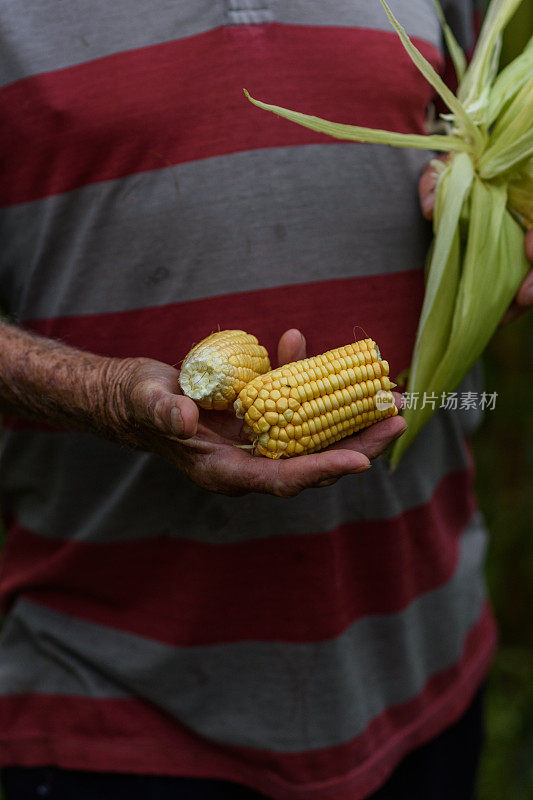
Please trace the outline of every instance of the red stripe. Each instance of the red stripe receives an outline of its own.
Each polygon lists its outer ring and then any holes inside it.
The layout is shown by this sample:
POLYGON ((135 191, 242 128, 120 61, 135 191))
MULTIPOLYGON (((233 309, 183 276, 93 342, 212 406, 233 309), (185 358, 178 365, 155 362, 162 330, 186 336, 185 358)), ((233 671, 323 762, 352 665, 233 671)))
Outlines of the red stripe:
POLYGON ((196 645, 249 640, 319 641, 339 635, 355 620, 370 614, 398 612, 417 596, 445 584, 453 574, 457 562, 459 537, 476 507, 468 471, 449 474, 440 483, 429 503, 415 507, 392 519, 348 522, 326 533, 277 536, 245 542, 217 544, 197 542, 191 539, 159 537, 115 543, 87 543, 46 538, 13 524, 4 556, 0 596, 5 609, 20 595, 57 610, 101 624, 176 645, 196 645))
MULTIPOLYGON (((424 291, 423 270, 414 269, 406 272, 299 284, 227 295, 130 311, 40 320, 27 323, 27 327, 44 336, 57 339, 91 352, 117 357, 144 356, 172 364, 179 364, 194 342, 218 329, 239 328, 255 334, 275 360, 278 338, 289 327, 298 327, 306 336, 309 355, 317 354, 367 334, 376 338, 383 354, 390 361, 392 377, 406 368, 410 362, 424 291)), ((6 417, 5 427, 27 427, 30 423, 6 417)))
POLYGON ((320 800, 352 800, 375 791, 386 779, 406 753, 438 735, 462 715, 488 669, 495 645, 495 629, 490 610, 485 608, 483 615, 468 635, 461 661, 429 679, 421 693, 407 702, 391 707, 374 719, 362 734, 348 743, 307 753, 286 754, 218 744, 201 739, 167 715, 138 700, 100 700, 75 697, 27 695, 0 698, 0 765, 19 764, 25 766, 53 764, 72 769, 212 777, 241 782, 280 800, 290 800, 295 797, 320 800))
MULTIPOLYGON (((0 171, 0 204, 14 204, 68 191, 88 184, 172 165, 251 149, 333 141, 252 107, 245 99, 241 88, 245 86, 258 98, 338 121, 407 132, 424 133, 424 112, 433 91, 412 64, 394 33, 346 28, 270 25, 264 26, 239 26, 217 29, 194 37, 125 52, 22 80, 0 90, 0 171)), ((417 43, 424 55, 440 69, 441 55, 437 48, 422 40, 417 43)))

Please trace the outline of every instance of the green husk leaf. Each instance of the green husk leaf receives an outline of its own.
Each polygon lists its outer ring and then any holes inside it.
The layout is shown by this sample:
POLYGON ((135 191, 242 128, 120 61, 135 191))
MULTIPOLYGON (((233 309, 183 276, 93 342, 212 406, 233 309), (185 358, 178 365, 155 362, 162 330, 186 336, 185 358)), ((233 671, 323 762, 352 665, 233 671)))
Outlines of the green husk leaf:
POLYGON ((290 110, 260 101, 254 98, 244 89, 245 96, 256 106, 310 129, 339 139, 364 143, 391 145, 401 147, 433 150, 445 152, 468 152, 472 151, 472 146, 457 136, 404 134, 332 122, 313 116, 290 110))
POLYGON ((488 103, 486 124, 491 125, 501 116, 530 79, 533 74, 533 35, 523 53, 508 65, 497 77, 491 89, 488 103))
POLYGON ((444 352, 450 331, 457 294, 460 271, 460 222, 464 204, 468 198, 474 179, 474 171, 470 158, 464 154, 459 154, 453 160, 447 171, 442 175, 435 210, 434 225, 437 236, 434 242, 428 274, 423 306, 419 323, 410 377, 410 391, 422 391, 427 376, 434 372, 444 352))
MULTIPOLYGON (((451 331, 446 349, 435 371, 423 381, 423 391, 438 396, 456 387, 471 369, 487 345, 515 294, 517 288, 531 269, 523 248, 523 230, 507 210, 507 193, 505 184, 488 184, 476 177, 472 187, 468 238, 451 331)), ((394 446, 391 458, 393 466, 397 465, 403 453, 435 412, 428 404, 424 409, 406 409, 405 416, 408 426, 407 431, 394 446)))
POLYGON ((510 209, 524 227, 533 228, 533 158, 530 158, 523 166, 513 177, 508 186, 508 205, 510 209))
POLYGON ((407 34, 392 12, 385 0, 379 0, 407 52, 419 70, 438 93, 453 113, 453 117, 458 131, 462 136, 451 135, 447 136, 434 135, 424 136, 413 134, 402 134, 331 122, 318 117, 293 111, 254 99, 244 88, 245 96, 255 105, 310 129, 341 139, 366 143, 373 143, 422 149, 432 149, 443 152, 481 152, 485 144, 486 137, 472 121, 457 98, 430 64, 411 41, 407 34))
POLYGON ((466 134, 478 150, 482 148, 484 143, 483 137, 479 129, 475 126, 461 103, 430 64, 412 42, 404 29, 396 18, 385 0, 380 1, 392 25, 396 31, 404 47, 415 65, 433 87, 454 115, 456 126, 466 134))
POLYGON ((479 162, 479 173, 485 179, 491 179, 516 168, 529 159, 533 153, 533 129, 522 134, 513 141, 510 133, 501 138, 503 141, 488 149, 479 162), (503 146, 504 141, 508 146, 503 146))
POLYGON ((464 78, 459 87, 457 95, 458 99, 469 114, 480 124, 486 123, 489 100, 489 88, 493 83, 497 73, 501 46, 501 33, 523 0, 492 0, 487 12, 472 60, 464 78))
POLYGON ((466 72, 467 62, 465 54, 459 44, 447 22, 439 0, 432 0, 434 6, 439 19, 449 53, 453 63, 458 80, 462 80, 466 72))
POLYGON ((488 147, 479 159, 478 164, 479 174, 486 179, 491 179, 518 166, 529 159, 533 154, 533 74, 509 105, 505 112, 500 116, 493 129, 488 147))

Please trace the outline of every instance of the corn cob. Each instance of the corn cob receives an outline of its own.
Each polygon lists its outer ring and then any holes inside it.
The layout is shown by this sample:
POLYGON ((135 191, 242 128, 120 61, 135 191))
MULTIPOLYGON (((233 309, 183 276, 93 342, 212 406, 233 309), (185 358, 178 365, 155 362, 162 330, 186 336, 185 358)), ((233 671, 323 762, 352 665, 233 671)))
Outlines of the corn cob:
POLYGON ((291 363, 256 378, 243 388, 234 404, 237 416, 244 419, 243 433, 252 441, 255 453, 272 458, 288 457, 316 452, 381 420, 398 413, 391 390, 388 362, 382 360, 376 343, 369 338, 313 357, 291 363))
POLYGON ((179 379, 184 394, 197 402, 204 409, 223 410, 230 408, 236 397, 249 381, 270 370, 270 363, 266 349, 258 344, 257 338, 240 330, 226 330, 211 334, 192 348, 183 361, 179 379))

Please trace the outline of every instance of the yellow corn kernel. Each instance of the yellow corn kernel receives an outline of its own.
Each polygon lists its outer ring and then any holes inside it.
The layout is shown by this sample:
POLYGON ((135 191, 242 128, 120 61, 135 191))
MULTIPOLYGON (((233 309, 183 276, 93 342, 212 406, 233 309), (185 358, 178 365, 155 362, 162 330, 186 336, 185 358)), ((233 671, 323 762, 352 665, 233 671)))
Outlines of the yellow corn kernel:
POLYGON ((252 405, 248 410, 246 415, 250 420, 254 421, 258 421, 261 417, 262 415, 259 409, 254 405, 252 405))
MULTIPOLYGON (((265 417, 262 417, 257 423, 252 426, 255 430, 257 428, 258 432, 262 434, 267 433, 272 425, 267 421, 265 417)), ((269 413, 271 412, 266 412, 269 413)))
POLYGON ((316 405, 318 408, 320 414, 324 414, 326 411, 326 406, 324 401, 324 397, 318 396, 315 400, 316 405))

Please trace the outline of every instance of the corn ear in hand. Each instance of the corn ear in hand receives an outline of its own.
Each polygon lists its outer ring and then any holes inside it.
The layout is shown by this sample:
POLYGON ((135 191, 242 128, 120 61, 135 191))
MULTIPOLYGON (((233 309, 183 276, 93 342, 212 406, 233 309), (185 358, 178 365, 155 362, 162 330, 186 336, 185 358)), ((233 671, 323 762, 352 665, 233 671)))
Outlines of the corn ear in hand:
POLYGON ((290 363, 256 378, 243 388, 234 404, 237 416, 244 419, 243 432, 253 444, 255 453, 274 459, 314 453, 381 420, 397 414, 389 378, 389 364, 381 358, 377 344, 369 338, 327 352, 321 355, 290 363))

